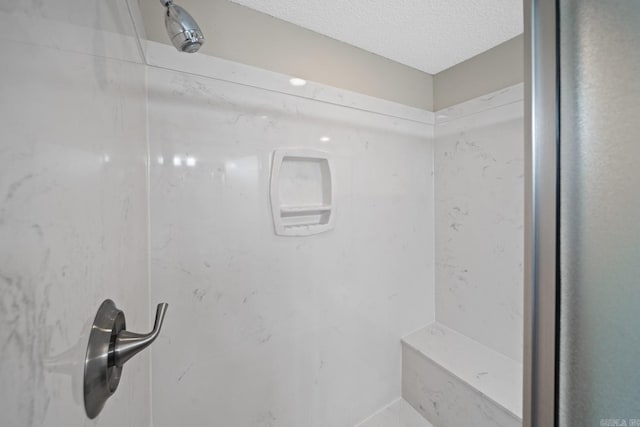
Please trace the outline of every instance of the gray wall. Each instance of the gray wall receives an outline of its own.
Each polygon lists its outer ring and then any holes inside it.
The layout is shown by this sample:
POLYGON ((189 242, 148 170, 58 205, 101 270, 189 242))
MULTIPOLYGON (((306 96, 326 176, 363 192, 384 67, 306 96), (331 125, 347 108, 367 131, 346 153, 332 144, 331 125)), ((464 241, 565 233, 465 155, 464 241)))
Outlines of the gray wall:
POLYGON ((506 87, 522 82, 524 78, 524 67, 523 36, 520 35, 489 50, 441 72, 434 76, 434 111, 442 109, 506 87))
MULTIPOLYGON (((269 70, 306 79, 431 111, 436 111, 509 86, 523 81, 523 36, 518 36, 481 54, 441 72, 434 76, 257 11, 225 0, 183 0, 179 3, 189 10, 197 19, 207 38, 202 53, 269 70)), ((147 38, 155 42, 169 43, 164 27, 162 15, 163 9, 156 0, 139 0, 147 38)))
MULTIPOLYGON (((309 80, 428 110, 433 110, 433 79, 431 75, 265 14, 225 0, 181 0, 180 4, 194 16, 203 30, 207 41, 201 51, 206 54, 285 74, 297 76, 309 80)), ((164 44, 169 42, 164 26, 162 7, 157 0, 140 0, 139 4, 143 16, 147 38, 164 44)))

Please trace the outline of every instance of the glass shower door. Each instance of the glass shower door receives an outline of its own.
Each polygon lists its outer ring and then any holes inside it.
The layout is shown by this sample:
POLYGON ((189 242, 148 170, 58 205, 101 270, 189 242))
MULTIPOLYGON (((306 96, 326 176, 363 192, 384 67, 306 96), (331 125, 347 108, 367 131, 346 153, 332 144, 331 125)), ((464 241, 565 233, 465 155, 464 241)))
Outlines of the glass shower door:
POLYGON ((530 156, 533 178, 529 186, 532 218, 528 241, 534 252, 530 255, 529 294, 531 310, 527 329, 531 348, 528 352, 525 425, 594 426, 640 426, 640 332, 638 314, 640 303, 640 197, 640 170, 637 164, 640 155, 638 110, 640 90, 637 74, 640 69, 640 1, 559 0, 554 2, 531 2, 529 17, 531 57, 530 99, 532 111, 530 156))

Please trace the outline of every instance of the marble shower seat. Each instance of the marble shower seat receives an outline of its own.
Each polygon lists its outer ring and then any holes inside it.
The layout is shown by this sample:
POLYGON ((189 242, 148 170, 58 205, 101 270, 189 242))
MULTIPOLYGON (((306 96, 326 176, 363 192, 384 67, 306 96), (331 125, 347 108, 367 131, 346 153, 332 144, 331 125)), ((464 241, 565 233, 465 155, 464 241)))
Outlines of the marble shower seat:
POLYGON ((469 427, 514 427, 522 425, 522 364, 459 333, 441 324, 434 323, 402 339, 403 350, 402 383, 402 397, 436 427, 462 426, 469 427))

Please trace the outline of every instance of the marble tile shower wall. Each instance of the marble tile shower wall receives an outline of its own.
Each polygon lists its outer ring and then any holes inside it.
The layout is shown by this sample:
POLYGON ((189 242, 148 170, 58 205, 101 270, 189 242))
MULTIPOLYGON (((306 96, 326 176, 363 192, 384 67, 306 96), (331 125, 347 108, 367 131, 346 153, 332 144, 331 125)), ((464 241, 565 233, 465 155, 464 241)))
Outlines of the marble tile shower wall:
MULTIPOLYGON (((163 47, 142 45, 152 67, 144 66, 125 0, 62 0, 55 3, 0 1, 0 89, 3 135, 0 144, 0 293, 0 424, 14 426, 112 425, 133 426, 217 425, 230 426, 352 426, 400 395, 400 337, 434 320, 436 294, 438 320, 514 358, 521 357, 521 254, 522 201, 521 102, 504 105, 519 89, 480 102, 496 108, 456 107, 437 126, 438 145, 432 145, 433 126, 419 120, 420 113, 408 120, 392 118, 402 107, 360 98, 345 108, 350 95, 309 84, 302 97, 278 93, 287 82, 256 84, 265 90, 162 68, 161 58, 176 56, 163 47), (168 301, 171 305, 164 331, 153 349, 153 389, 150 384, 149 352, 130 361, 119 389, 96 422, 87 420, 82 407, 81 364, 89 325, 101 300, 112 297, 126 312, 129 327, 142 330, 150 326, 149 302, 168 301), (312 148, 330 153, 334 163, 336 223, 333 231, 310 237, 278 237, 273 233, 268 188, 272 151, 282 147, 312 148), (147 187, 147 140, 151 150, 151 187, 147 187), (148 207, 151 213, 151 248, 147 247, 148 207), (149 295, 148 259, 150 255, 153 286, 149 295), (154 398, 153 421, 150 416, 151 393, 154 398), (433 160, 437 166, 434 194, 433 160)), ((253 82, 260 73, 236 66, 234 77, 253 82)), ((195 63, 194 73, 203 74, 211 63, 195 63)), ((179 56, 184 72, 192 65, 179 56)))
POLYGON ((351 426, 400 395, 400 337, 433 319, 433 194, 431 125, 360 111, 362 102, 394 114, 403 107, 357 98, 353 109, 337 106, 345 95, 320 86, 311 89, 321 102, 144 66, 125 1, 66 0, 54 3, 0 1, 0 28, 3 135, 0 147, 0 350, 0 424, 27 426, 98 425, 151 426, 149 353, 139 355, 127 365, 120 387, 96 421, 86 420, 82 404, 82 364, 89 325, 101 300, 112 297, 126 312, 129 327, 143 329, 149 326, 148 256, 152 256, 153 302, 166 299, 171 305, 165 328, 154 352, 155 425, 212 425, 351 426), (272 149, 288 146, 313 147, 334 155, 336 230, 309 238, 284 238, 273 235, 268 199, 269 162, 272 149), (152 250, 148 248, 147 138, 152 149, 152 250))
POLYGON ((82 363, 89 326, 101 301, 112 297, 127 313, 127 324, 143 330, 149 326, 147 213, 145 73, 124 0, 93 0, 48 2, 4 1, 0 1, 0 116, 2 120, 0 152, 0 426, 148 426, 150 415, 149 356, 142 355, 127 366, 119 390, 96 422, 86 419, 82 398, 82 363))
POLYGON ((151 251, 152 301, 171 301, 171 316, 153 350, 153 422, 156 427, 183 425, 218 425, 222 426, 351 427, 400 395, 401 352, 400 337, 433 320, 434 266, 432 147, 433 126, 318 101, 158 68, 148 69, 149 134, 151 150, 151 251), (281 237, 274 234, 269 201, 269 177, 272 151, 280 147, 312 148, 330 153, 333 161, 335 230, 309 237, 281 237))
POLYGON ((523 287, 523 250, 524 192, 523 89, 521 84, 436 113, 435 176, 436 286, 436 317, 438 321, 518 361, 522 361, 523 287))

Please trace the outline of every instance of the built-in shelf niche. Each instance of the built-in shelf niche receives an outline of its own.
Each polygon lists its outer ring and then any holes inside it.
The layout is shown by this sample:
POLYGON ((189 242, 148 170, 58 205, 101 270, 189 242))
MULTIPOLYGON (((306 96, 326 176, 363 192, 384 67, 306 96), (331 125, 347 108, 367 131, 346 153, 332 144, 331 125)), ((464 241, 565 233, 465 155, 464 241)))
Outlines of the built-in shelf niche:
POLYGON ((287 148, 276 150, 273 155, 270 188, 271 203, 275 233, 282 236, 305 236, 320 233, 332 229, 334 225, 334 209, 333 202, 334 186, 329 153, 308 149, 287 148))

